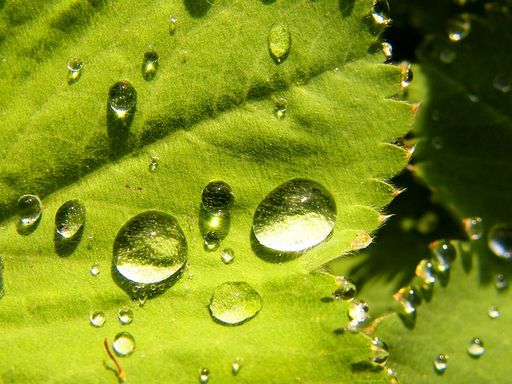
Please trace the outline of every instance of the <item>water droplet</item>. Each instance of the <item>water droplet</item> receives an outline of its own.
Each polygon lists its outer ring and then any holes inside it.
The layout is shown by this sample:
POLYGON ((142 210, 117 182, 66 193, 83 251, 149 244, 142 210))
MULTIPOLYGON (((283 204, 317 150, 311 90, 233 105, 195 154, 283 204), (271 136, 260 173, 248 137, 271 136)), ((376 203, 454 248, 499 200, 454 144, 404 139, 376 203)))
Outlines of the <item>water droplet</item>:
POLYGON ((390 378, 390 384, 398 384, 399 382, 397 373, 392 369, 390 368, 389 367, 386 371, 387 374, 390 378))
POLYGON ((387 0, 376 0, 373 6, 372 17, 375 23, 381 25, 386 25, 390 23, 391 21, 390 16, 389 18, 390 13, 390 9, 389 4, 387 0))
POLYGON ((171 16, 169 19, 169 34, 172 35, 176 32, 178 19, 174 16, 171 16))
POLYGON ((74 83, 74 82, 78 81, 81 76, 83 65, 83 64, 82 60, 81 60, 76 57, 69 57, 67 60, 66 66, 68 70, 68 79, 67 77, 68 84, 74 83))
POLYGON ((117 356, 124 357, 130 355, 134 352, 135 346, 135 339, 130 333, 126 332, 121 332, 116 335, 112 344, 112 347, 117 356))
POLYGON ((365 323, 369 318, 369 308, 366 302, 364 301, 352 300, 354 301, 349 302, 348 311, 347 309, 347 314, 350 320, 352 320, 359 325, 365 323))
POLYGON ((350 279, 343 276, 336 277, 336 285, 338 286, 332 295, 336 299, 347 300, 351 300, 355 297, 357 290, 355 283, 350 279))
POLYGON ((21 196, 18 200, 18 227, 21 229, 26 229, 30 228, 38 222, 41 217, 42 213, 42 203, 38 196, 29 194, 21 196))
POLYGON ((237 376, 240 371, 242 363, 242 359, 238 357, 234 360, 234 361, 231 366, 231 369, 233 376, 237 376))
POLYGON ((319 244, 328 238, 333 230, 336 219, 336 205, 332 196, 321 184, 305 179, 295 179, 281 185, 269 193, 256 209, 253 220, 253 228, 254 234, 259 243, 272 250, 290 252, 305 250, 319 244))
POLYGON ((235 256, 234 254, 234 250, 230 248, 227 248, 223 250, 221 254, 221 259, 224 264, 229 264, 233 262, 235 256))
POLYGON ((133 312, 131 309, 127 308, 120 308, 118 312, 118 318, 119 320, 122 325, 127 325, 132 323, 133 319, 133 312))
POLYGON ((119 274, 113 274, 117 284, 129 294, 137 298, 156 295, 151 289, 153 285, 160 285, 160 293, 174 284, 180 275, 180 271, 187 261, 187 242, 182 230, 177 221, 173 216, 157 211, 147 211, 131 218, 119 231, 115 239, 113 249, 113 265, 119 274))
POLYGON ((142 66, 142 74, 143 78, 147 81, 154 79, 158 70, 158 64, 159 56, 156 50, 153 46, 148 46, 144 54, 142 66))
POLYGON ((456 254, 455 247, 451 243, 446 240, 440 240, 433 242, 429 245, 433 258, 433 264, 435 268, 438 272, 442 274, 447 272, 451 268, 451 263, 455 260, 456 254))
POLYGON ((470 356, 475 358, 479 358, 481 356, 485 353, 485 350, 483 342, 479 338, 475 337, 474 338, 473 337, 468 345, 467 350, 467 351, 470 356))
POLYGON ((512 226, 505 224, 495 224, 490 230, 488 236, 488 246, 493 253, 497 256, 501 258, 508 259, 512 259, 512 226))
POLYGON ((402 79, 401 86, 404 88, 408 86, 409 86, 413 79, 413 73, 411 67, 410 69, 410 65, 406 65, 402 67, 402 79))
POLYGON ((412 315, 416 312, 416 307, 421 301, 420 297, 417 291, 413 287, 407 286, 409 287, 404 287, 400 289, 393 296, 394 299, 401 304, 404 315, 409 316, 407 315, 412 315))
POLYGON ((274 100, 275 107, 274 108, 274 114, 278 119, 282 119, 285 117, 287 109, 287 104, 288 104, 287 100, 283 97, 275 97, 274 100))
POLYGON ((222 181, 212 181, 206 185, 202 192, 202 205, 205 210, 211 213, 217 214, 225 211, 229 209, 232 205, 234 201, 234 195, 232 191, 230 186, 226 183, 222 181))
POLYGON ((433 364, 434 366, 435 372, 440 375, 444 374, 448 366, 448 355, 444 354, 439 354, 434 360, 433 364))
POLYGON ((96 264, 96 263, 92 265, 90 269, 90 274, 93 276, 98 276, 100 272, 100 268, 99 264, 96 264))
POLYGON ((199 222, 200 230, 204 240, 204 249, 207 251, 212 251, 218 248, 229 232, 230 226, 230 214, 228 210, 217 214, 213 214, 208 212, 202 207, 200 211, 200 218, 199 222))
POLYGON ((493 305, 488 308, 488 315, 491 319, 495 319, 500 317, 500 313, 497 307, 498 306, 493 305))
POLYGON ((61 238, 68 239, 74 237, 84 225, 86 218, 86 210, 84 205, 79 200, 69 200, 59 208, 55 216, 55 222, 56 232, 61 238))
POLYGON ((423 288, 428 290, 432 288, 432 286, 436 281, 435 273, 433 264, 430 260, 424 259, 419 262, 416 268, 415 272, 416 276, 420 278, 423 288))
POLYGON ((457 52, 453 49, 451 48, 447 48, 440 51, 439 56, 440 61, 446 64, 449 64, 454 62, 457 56, 457 52))
POLYGON ((471 23, 469 19, 466 15, 461 15, 460 17, 453 19, 448 22, 447 29, 449 39, 454 42, 457 42, 466 38, 469 34, 471 30, 471 23))
POLYGON ((209 305, 209 309, 213 318, 221 323, 225 325, 239 325, 253 318, 259 312, 262 307, 262 300, 260 295, 248 284, 244 282, 227 282, 218 286, 215 290, 213 294, 209 305))
POLYGON ((207 368, 201 368, 199 372, 199 383, 203 384, 208 383, 209 379, 210 372, 209 371, 207 368))
POLYGON ((91 313, 89 317, 89 323, 94 327, 99 328, 103 326, 106 321, 106 317, 103 311, 97 311, 92 313, 91 313))
POLYGON ((150 160, 149 167, 149 171, 152 172, 156 172, 156 171, 158 167, 158 163, 159 159, 158 157, 159 156, 153 155, 150 160))
POLYGON ((391 59, 393 54, 393 50, 392 45, 388 42, 382 42, 381 46, 382 48, 382 50, 387 61, 391 59))
POLYGON ((497 76, 496 76, 493 82, 493 87, 499 91, 503 93, 508 93, 512 89, 512 85, 510 81, 503 76, 499 75, 497 76))
POLYGON ((268 44, 270 53, 272 57, 278 64, 283 62, 286 58, 290 50, 291 46, 291 35, 288 24, 285 22, 279 22, 274 24, 273 24, 269 31, 268 36, 268 44))
POLYGON ((477 240, 481 238, 483 234, 483 228, 482 219, 479 217, 471 217, 469 218, 465 218, 463 221, 463 225, 466 232, 468 236, 471 240, 477 240))
POLYGON ((508 283, 506 278, 505 275, 501 274, 497 274, 495 280, 495 285, 498 290, 503 290, 507 288, 508 287, 508 283))
POLYGON ((386 362, 389 356, 389 346, 378 337, 374 337, 371 341, 372 359, 372 361, 376 364, 380 365, 384 365, 386 362))
POLYGON ((472 93, 468 93, 468 99, 473 103, 478 103, 480 101, 480 97, 476 94, 472 93))
POLYGON ((115 83, 109 90, 109 105, 115 114, 120 118, 124 118, 128 113, 133 111, 136 107, 137 95, 135 88, 127 80, 123 80, 115 83))

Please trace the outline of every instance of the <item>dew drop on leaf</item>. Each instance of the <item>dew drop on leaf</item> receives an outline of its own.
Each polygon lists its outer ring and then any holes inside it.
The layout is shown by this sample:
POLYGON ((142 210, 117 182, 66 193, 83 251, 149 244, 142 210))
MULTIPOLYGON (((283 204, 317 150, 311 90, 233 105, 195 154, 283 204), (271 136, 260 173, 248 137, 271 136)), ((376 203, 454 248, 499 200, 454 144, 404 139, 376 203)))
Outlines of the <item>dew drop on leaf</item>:
POLYGON ((448 355, 444 354, 440 354, 434 359, 433 363, 435 372, 440 375, 444 374, 444 373, 448 367, 448 355))
POLYGON ((239 374, 242 364, 242 359, 239 357, 237 357, 233 362, 231 366, 231 371, 233 376, 237 376, 239 374))
POLYGON ((112 347, 116 355, 120 357, 130 356, 134 351, 135 347, 135 339, 130 333, 126 332, 121 332, 116 335, 112 344, 112 347))
POLYGON ((234 250, 230 248, 227 248, 222 251, 220 256, 223 263, 225 264, 229 264, 233 262, 235 257, 234 250))
POLYGON ((200 384, 204 384, 209 382, 209 378, 210 374, 209 370, 206 368, 201 368, 199 372, 199 382, 200 384))
POLYGON ((137 95, 136 91, 132 84, 126 80, 125 80, 114 83, 109 91, 109 105, 112 111, 120 118, 124 117, 136 107, 137 95))
POLYGON ((504 259, 512 259, 512 226, 507 224, 495 224, 490 230, 488 236, 488 246, 493 253, 497 256, 504 259))
POLYGON ((159 56, 156 50, 153 46, 148 46, 144 55, 142 65, 142 74, 143 78, 147 81, 154 79, 156 75, 158 70, 158 66, 159 56))
POLYGON ((440 240, 433 242, 429 245, 433 259, 433 264, 437 272, 443 274, 448 272, 451 267, 451 263, 455 260, 456 255, 456 251, 453 245, 449 241, 445 240, 440 240))
POLYGON ((253 220, 253 228, 254 234, 259 243, 265 247, 277 251, 292 252, 301 251, 317 245, 326 240, 332 232, 336 221, 336 205, 332 196, 323 186, 316 182, 305 179, 294 179, 279 186, 268 194, 256 209, 253 220))
POLYGON ((90 269, 90 274, 93 276, 98 276, 100 272, 100 268, 99 264, 96 264, 96 263, 92 265, 90 269))
POLYGON ((100 311, 96 311, 96 312, 91 313, 89 317, 89 323, 94 327, 99 328, 103 326, 106 321, 106 317, 104 312, 100 311))
POLYGON ((401 84, 402 88, 408 87, 412 81, 413 79, 413 72, 409 65, 406 65, 402 67, 402 80, 401 84))
POLYGON ((201 233, 204 241, 204 249, 207 251, 213 251, 218 248, 229 232, 230 226, 230 215, 229 211, 222 211, 219 213, 210 213, 203 208, 201 208, 199 223, 201 233))
POLYGON ((470 218, 465 218, 463 221, 463 225, 466 232, 468 236, 471 240, 478 240, 482 237, 483 233, 483 226, 482 219, 479 217, 468 217, 470 218))
POLYGON ((67 59, 66 66, 68 70, 68 75, 67 80, 68 84, 72 84, 80 79, 83 67, 83 62, 79 58, 72 56, 67 59))
POLYGON ((391 20, 389 14, 390 16, 390 9, 389 4, 387 0, 376 0, 374 3, 372 13, 372 17, 375 23, 381 25, 385 25, 389 24, 391 20))
POLYGON ((214 214, 220 213, 229 209, 232 205, 234 201, 234 195, 232 191, 230 186, 226 183, 222 181, 212 181, 206 185, 202 192, 201 200, 203 208, 207 211, 214 214))
POLYGON ((270 29, 268 35, 268 45, 270 53, 273 59, 279 64, 283 62, 287 57, 291 47, 291 35, 288 24, 284 21, 273 24, 270 29))
POLYGON ((85 223, 86 219, 86 210, 84 205, 79 200, 69 200, 62 205, 58 210, 55 216, 55 231, 61 238, 68 239, 72 238, 78 233, 85 223))
POLYGON ((407 316, 412 315, 416 312, 416 307, 421 301, 418 293, 415 288, 409 286, 403 287, 398 290, 392 297, 402 306, 403 315, 407 316))
POLYGON ((416 267, 415 273, 417 277, 421 280, 422 286, 424 289, 428 290, 432 288, 432 286, 436 281, 435 273, 433 263, 429 260, 425 259, 420 261, 416 267))
POLYGON ((378 337, 374 337, 371 341, 372 359, 373 363, 380 365, 384 365, 386 362, 389 356, 389 348, 387 344, 378 337))
POLYGON ((210 313, 215 320, 225 325, 239 325, 253 318, 262 309, 262 299, 258 292, 253 289, 250 285, 245 282, 227 282, 218 286, 213 293, 209 306, 210 313))
POLYGON ((120 308, 118 312, 118 318, 119 322, 123 325, 127 325, 132 323, 133 319, 133 312, 131 309, 127 308, 120 308))
POLYGON ((42 203, 38 196, 29 194, 25 194, 18 199, 17 207, 18 219, 18 226, 22 229, 26 229, 31 227, 36 224, 41 217, 42 213, 42 203))
POLYGON ((448 38, 453 42, 457 42, 466 38, 469 34, 471 30, 471 22, 467 16, 468 15, 462 15, 449 21, 447 25, 448 38))
POLYGON ((475 358, 479 358, 481 356, 485 353, 485 350, 483 342, 479 338, 475 337, 470 340, 470 341, 467 347, 467 351, 470 356, 475 358))
POLYGON ((501 290, 503 290, 507 288, 508 287, 508 283, 506 278, 505 275, 501 274, 497 274, 495 279, 495 283, 496 289, 501 290))
POLYGON ((492 319, 495 319, 500 317, 500 313, 497 307, 498 306, 493 305, 489 307, 487 312, 489 317, 492 319))
POLYGON ((336 277, 336 283, 337 287, 332 294, 334 299, 341 300, 347 300, 345 301, 351 300, 355 297, 357 290, 355 283, 350 279, 343 276, 338 276, 340 277, 336 277))

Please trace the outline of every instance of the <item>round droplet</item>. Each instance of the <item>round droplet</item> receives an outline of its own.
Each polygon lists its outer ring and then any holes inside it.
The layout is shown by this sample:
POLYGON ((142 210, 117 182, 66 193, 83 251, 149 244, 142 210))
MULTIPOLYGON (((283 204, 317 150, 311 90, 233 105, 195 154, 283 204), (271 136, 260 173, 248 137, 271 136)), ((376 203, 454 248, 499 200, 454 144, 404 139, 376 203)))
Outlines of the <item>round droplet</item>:
POLYGON ((89 317, 89 323, 94 327, 98 328, 103 326, 106 321, 106 317, 103 311, 97 311, 92 313, 91 313, 89 317))
POLYGON ((132 323, 133 319, 133 312, 131 309, 127 308, 120 308, 118 312, 118 316, 119 322, 123 325, 127 325, 132 323))
POLYGON ((116 335, 112 344, 112 347, 117 356, 122 357, 129 356, 134 352, 135 346, 135 339, 130 333, 126 332, 121 332, 116 335))
POLYGON ((471 30, 471 23, 468 17, 464 15, 460 16, 459 18, 453 19, 448 22, 447 29, 449 39, 454 42, 457 42, 466 38, 469 34, 471 30))
POLYGON ((496 76, 493 82, 493 87, 499 91, 503 93, 509 93, 512 88, 512 84, 506 77, 499 75, 497 76, 496 76))
POLYGON ((248 284, 244 282, 226 282, 216 288, 212 296, 209 306, 210 313, 214 319, 225 325, 239 325, 253 318, 262 309, 262 300, 260 295, 248 284))
POLYGON ((493 305, 488 308, 488 315, 491 319, 495 319, 500 317, 500 313, 497 307, 498 306, 493 305))
POLYGON ((336 283, 337 287, 333 294, 334 299, 343 300, 347 300, 345 301, 351 300, 355 297, 357 290, 355 283, 350 279, 343 276, 338 276, 340 277, 336 277, 336 283))
POLYGON ((440 51, 439 56, 440 61, 446 64, 449 64, 454 62, 457 56, 457 52, 453 49, 449 48, 447 48, 440 51))
POLYGON ((439 354, 434 360, 433 364, 434 366, 435 372, 440 375, 442 375, 446 370, 448 366, 448 355, 444 354, 439 354))
POLYGON ((96 263, 92 265, 90 269, 90 274, 93 276, 98 276, 100 272, 100 268, 99 264, 96 264, 96 263))
POLYGON ((177 17, 173 16, 172 15, 169 19, 169 34, 171 35, 175 34, 177 28, 177 24, 178 20, 177 17))
POLYGON ((79 200, 69 200, 59 208, 55 216, 55 222, 56 232, 61 238, 68 239, 76 235, 84 225, 86 218, 86 210, 84 205, 79 200))
POLYGON ((421 280, 424 288, 429 289, 436 281, 435 273, 433 264, 430 260, 424 259, 419 262, 416 268, 415 273, 417 277, 421 280))
POLYGON ((389 346, 378 337, 374 337, 371 341, 372 359, 372 361, 376 364, 380 365, 384 365, 386 362, 389 356, 389 346))
POLYGON ((153 155, 150 160, 149 167, 149 171, 152 172, 156 172, 159 162, 158 164, 159 159, 158 156, 154 155, 153 155))
POLYGON ((242 364, 242 359, 238 357, 232 362, 231 369, 233 376, 237 376, 239 374, 242 364))
POLYGON ((272 57, 278 64, 283 62, 287 57, 291 47, 291 35, 288 24, 285 22, 280 22, 273 24, 269 31, 268 36, 268 44, 270 53, 272 57))
POLYGON ((301 251, 317 245, 327 239, 332 232, 336 221, 336 205, 332 196, 321 184, 305 179, 295 179, 281 185, 269 193, 256 209, 253 220, 253 228, 254 234, 259 243, 272 250, 288 252, 301 251))
POLYGON ((124 290, 138 298, 154 293, 151 289, 153 285, 159 285, 161 292, 171 286, 179 275, 178 273, 187 261, 187 242, 182 230, 177 221, 173 216, 157 211, 146 211, 130 219, 119 231, 115 239, 113 249, 113 266, 120 275, 121 281, 117 282, 124 290))
POLYGON ((227 210, 231 207, 234 201, 234 195, 232 191, 230 186, 226 183, 222 181, 212 181, 206 185, 202 192, 202 205, 206 211, 216 214, 227 210))
POLYGON ((393 54, 393 50, 392 45, 388 42, 382 42, 381 47, 383 52, 386 59, 386 60, 390 60, 391 59, 393 54))
POLYGON ((274 114, 278 119, 282 119, 285 117, 287 109, 288 102, 287 101, 284 97, 276 97, 274 100, 275 105, 274 110, 274 114))
POLYGON ((389 16, 390 15, 390 11, 389 4, 387 0, 376 0, 374 4, 372 13, 372 17, 375 23, 381 25, 385 25, 390 24, 391 20, 389 16))
POLYGON ((496 224, 490 229, 488 236, 488 246, 493 253, 497 256, 501 258, 508 259, 512 259, 512 226, 507 224, 496 224))
POLYGON ((210 372, 209 371, 207 368, 201 368, 199 372, 199 383, 203 384, 208 383, 209 379, 210 372))
POLYGON ((478 338, 476 337, 471 339, 470 343, 468 345, 467 350, 468 354, 472 357, 477 358, 481 356, 485 353, 485 350, 483 342, 478 338))
POLYGON ((353 300, 349 304, 347 312, 349 319, 354 321, 360 324, 366 322, 369 317, 369 308, 366 302, 364 301, 353 300))
POLYGON ((407 65, 402 67, 402 80, 401 84, 403 88, 409 86, 413 79, 413 72, 409 65, 407 65))
POLYGON ((234 250, 230 248, 225 248, 221 253, 221 259, 224 264, 229 264, 233 262, 235 257, 234 252, 234 250))
POLYGON ((18 200, 18 223, 20 227, 27 228, 31 227, 38 222, 42 214, 42 203, 38 196, 29 194, 21 196, 18 200))
POLYGON ((401 304, 403 311, 405 315, 412 315, 416 310, 416 306, 421 303, 421 299, 417 291, 413 287, 407 286, 409 287, 403 287, 396 292, 392 297, 401 304))
POLYGON ((142 66, 142 72, 143 78, 147 81, 154 79, 157 73, 158 69, 158 64, 159 56, 157 52, 153 46, 149 46, 144 54, 142 66))
POLYGON ((446 273, 450 268, 452 263, 455 259, 456 255, 456 251, 454 246, 450 242, 446 240, 439 240, 434 242, 429 245, 433 258, 433 264, 436 270, 440 273, 446 273))
POLYGON ((506 278, 505 275, 501 274, 497 274, 495 280, 495 285, 498 290, 503 290, 507 288, 508 287, 508 283, 506 278))
POLYGON ((482 237, 483 233, 483 226, 482 219, 479 217, 471 217, 469 218, 465 218, 463 221, 463 225, 466 232, 468 236, 471 240, 478 240, 482 237))
POLYGON ((127 80, 123 80, 115 83, 109 90, 109 105, 112 110, 116 113, 118 117, 124 117, 127 113, 131 111, 136 107, 137 95, 135 88, 127 80))
POLYGON ((68 83, 72 83, 78 81, 81 75, 83 66, 83 61, 76 57, 69 57, 67 61, 66 66, 68 70, 68 80, 67 78, 68 83))

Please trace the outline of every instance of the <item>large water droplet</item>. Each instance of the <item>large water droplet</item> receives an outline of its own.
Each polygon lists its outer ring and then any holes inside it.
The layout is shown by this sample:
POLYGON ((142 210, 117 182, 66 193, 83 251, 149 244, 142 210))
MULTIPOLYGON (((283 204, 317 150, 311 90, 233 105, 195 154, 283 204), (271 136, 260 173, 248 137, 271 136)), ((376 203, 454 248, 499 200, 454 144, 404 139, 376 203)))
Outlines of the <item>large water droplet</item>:
POLYGON ((227 282, 218 286, 213 293, 209 306, 210 313, 215 320, 225 325, 239 325, 253 318, 259 312, 262 307, 262 300, 260 295, 248 284, 244 282, 227 282))
POLYGON ((201 198, 203 208, 210 213, 215 214, 220 213, 229 209, 232 205, 234 201, 234 195, 232 191, 230 186, 226 183, 222 181, 213 181, 208 183, 204 189, 203 189, 201 198))
POLYGON ((483 342, 479 338, 475 337, 474 338, 473 337, 468 345, 467 350, 467 351, 470 356, 475 358, 479 358, 481 356, 485 353, 485 350, 483 342))
POLYGON ((69 200, 60 207, 56 213, 55 218, 56 233, 62 238, 69 239, 75 236, 83 226, 86 220, 86 210, 84 205, 79 200, 69 200))
POLYGON ((208 369, 206 368, 201 368, 199 372, 199 382, 200 384, 204 384, 209 382, 209 377, 210 373, 208 369))
POLYGON ((17 229, 19 233, 24 234, 30 232, 33 228, 39 221, 42 215, 42 203, 38 196, 29 194, 21 196, 18 200, 18 216, 17 229))
POLYGON ((113 112, 120 118, 124 118, 129 113, 133 111, 136 107, 137 95, 135 88, 127 80, 123 80, 115 83, 109 90, 109 105, 113 112))
POLYGON ((129 294, 137 298, 155 295, 162 292, 173 284, 180 275, 180 271, 187 261, 187 241, 177 221, 173 216, 157 211, 146 211, 130 219, 119 231, 115 239, 113 249, 113 275, 117 284, 129 294))
POLYGON ((334 227, 336 219, 336 205, 332 196, 321 184, 305 179, 295 179, 281 185, 269 193, 256 209, 253 220, 253 228, 254 234, 259 243, 267 248, 277 251, 292 252, 305 250, 319 244, 328 238, 334 227))
POLYGON ((242 364, 242 359, 239 357, 237 357, 233 362, 231 366, 231 369, 233 376, 237 376, 240 371, 242 364))
POLYGON ((112 344, 112 347, 117 356, 124 357, 130 355, 134 352, 135 346, 135 339, 130 333, 126 332, 121 332, 116 335, 112 344))
POLYGON ((409 86, 413 79, 413 72, 409 65, 406 65, 402 67, 402 79, 401 86, 404 88, 409 86))
POLYGON ((333 293, 334 299, 343 300, 351 300, 355 297, 357 290, 355 283, 350 279, 343 276, 336 277, 336 285, 338 286, 333 293))
POLYGON ((5 294, 5 293, 3 281, 3 273, 4 267, 2 258, 0 256, 0 300, 5 294))
POLYGON ((435 268, 439 273, 443 274, 448 272, 451 267, 451 263, 455 260, 456 255, 456 251, 454 246, 450 242, 446 240, 440 240, 433 242, 429 245, 433 258, 433 264, 435 268))
POLYGON ((230 212, 226 211, 216 214, 209 213, 201 206, 200 213, 199 224, 201 233, 204 240, 204 249, 207 251, 212 251, 217 249, 229 233, 230 225, 230 212))
POLYGON ((381 46, 382 50, 383 53, 386 59, 386 60, 390 60, 392 57, 393 53, 393 49, 392 45, 388 42, 382 42, 381 46))
POLYGON ((389 356, 389 346, 378 337, 374 337, 371 341, 372 359, 372 361, 376 364, 380 365, 384 365, 386 362, 389 356))
POLYGON ((147 81, 154 79, 156 75, 158 70, 158 66, 159 56, 156 50, 153 46, 148 46, 144 55, 142 65, 142 74, 143 78, 147 81))
POLYGON ((435 372, 440 375, 444 374, 448 366, 448 355, 444 354, 439 354, 434 360, 433 364, 434 366, 435 372))
POLYGON ((512 87, 512 83, 505 77, 501 75, 499 75, 494 78, 493 85, 494 88, 503 93, 507 93, 511 91, 512 87))
POLYGON ((497 256, 501 258, 508 259, 512 259, 512 226, 507 224, 495 224, 490 230, 488 236, 488 245, 491 251, 497 256))
POLYGON ((118 312, 118 316, 119 322, 123 325, 127 325, 132 323, 133 319, 133 312, 131 309, 127 308, 120 308, 118 312))
POLYGON ((348 329, 354 331, 358 329, 362 325, 366 323, 369 318, 369 307, 365 301, 352 300, 349 304, 347 311, 348 318, 351 320, 348 325, 348 329))
POLYGON ((507 288, 508 287, 508 283, 506 278, 505 275, 501 274, 497 274, 495 279, 495 283, 496 289, 501 290, 503 290, 507 288))
POLYGON ((291 35, 288 24, 285 22, 280 22, 273 24, 269 31, 268 36, 268 44, 270 53, 273 59, 278 63, 283 62, 287 57, 291 47, 291 35))
POLYGON ((227 248, 222 251, 220 256, 223 263, 225 264, 229 264, 233 262, 235 257, 234 254, 234 250, 230 248, 227 248))
POLYGON ((466 38, 469 34, 471 30, 471 23, 469 19, 466 15, 461 15, 460 17, 453 19, 448 22, 447 29, 449 39, 454 42, 457 42, 466 38))
POLYGON ((100 311, 96 311, 96 312, 91 313, 89 317, 89 323, 94 327, 98 328, 103 326, 106 321, 106 317, 104 312, 100 311))
POLYGON ((483 226, 482 219, 479 217, 471 217, 469 218, 465 218, 463 221, 463 225, 466 232, 468 236, 471 240, 478 240, 482 237, 483 233, 483 226))
POLYGON ((488 315, 491 319, 495 319, 500 317, 500 313, 497 307, 498 306, 493 305, 488 308, 488 315))
POLYGON ((68 84, 71 84, 79 80, 81 76, 83 65, 83 61, 76 57, 69 57, 67 61, 66 66, 68 70, 68 75, 67 80, 68 84))

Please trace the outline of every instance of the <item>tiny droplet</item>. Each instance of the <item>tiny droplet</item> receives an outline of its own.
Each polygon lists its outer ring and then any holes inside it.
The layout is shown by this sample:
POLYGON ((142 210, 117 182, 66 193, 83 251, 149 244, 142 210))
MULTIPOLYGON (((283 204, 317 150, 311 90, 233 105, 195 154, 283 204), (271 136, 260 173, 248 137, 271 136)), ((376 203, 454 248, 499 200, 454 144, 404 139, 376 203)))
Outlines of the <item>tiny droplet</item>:
POLYGON ((455 259, 456 255, 456 251, 454 246, 450 242, 446 240, 440 240, 433 242, 429 245, 433 259, 433 264, 438 273, 447 273, 451 266, 451 264, 455 259))
POLYGON ((89 317, 89 323, 94 327, 99 328, 103 326, 106 321, 106 317, 104 312, 100 311, 96 311, 96 312, 91 313, 89 317))
POLYGON ((203 384, 208 383, 209 379, 210 372, 209 371, 207 368, 201 368, 199 372, 199 383, 203 384))
POLYGON ((175 34, 177 28, 177 24, 178 20, 177 17, 173 16, 172 15, 169 19, 169 34, 171 35, 175 34))
POLYGON ((229 209, 232 205, 234 201, 234 195, 230 186, 226 182, 222 181, 212 181, 207 184, 203 190, 201 198, 203 208, 209 212, 215 214, 220 213, 229 209))
POLYGON ((372 17, 375 23, 379 25, 386 25, 390 23, 391 21, 389 14, 390 16, 390 9, 389 4, 387 0, 375 0, 373 7, 372 13, 372 17))
POLYGON ((371 341, 372 359, 373 363, 380 365, 384 365, 386 362, 389 356, 389 346, 378 337, 374 337, 371 341))
POLYGON ((120 357, 130 356, 134 351, 135 347, 135 339, 130 333, 126 332, 121 332, 116 335, 112 344, 112 347, 116 355, 120 357))
POLYGON ((485 350, 483 342, 479 338, 475 337, 471 339, 471 340, 467 347, 467 351, 470 356, 475 358, 479 358, 481 356, 485 353, 485 350))
POLYGON ((135 89, 130 82, 125 80, 114 83, 109 91, 109 105, 112 111, 120 118, 124 118, 127 114, 135 109, 137 100, 137 93, 135 89))
POLYGON ((509 260, 512 259, 512 226, 508 224, 495 224, 490 230, 488 236, 488 246, 493 253, 497 256, 501 258, 509 260))
POLYGON ((74 83, 74 82, 78 81, 81 76, 83 65, 83 61, 76 57, 69 57, 67 60, 66 66, 68 70, 68 76, 67 80, 68 84, 74 83))
POLYGON ((482 237, 483 233, 483 226, 482 219, 479 217, 471 217, 469 218, 465 218, 463 221, 463 225, 466 232, 468 236, 471 240, 478 240, 482 237))
POLYGON ((336 283, 337 287, 332 295, 334 299, 343 300, 347 300, 345 301, 351 300, 355 297, 357 290, 355 283, 350 279, 343 276, 338 276, 340 277, 336 277, 336 283))
POLYGON ((471 22, 466 15, 462 15, 449 21, 447 27, 448 36, 451 41, 456 42, 460 41, 466 38, 469 34, 471 30, 471 22))
POLYGON ((154 155, 153 155, 150 160, 149 167, 149 171, 152 172, 156 172, 157 168, 158 168, 159 160, 158 156, 154 155))
POLYGON ((235 257, 234 250, 230 248, 227 248, 222 251, 220 256, 223 263, 225 264, 229 264, 233 262, 235 257))
POLYGON ((496 76, 493 82, 493 87, 497 90, 503 93, 508 93, 512 89, 512 85, 510 81, 505 78, 504 76, 500 75, 496 76))
POLYGON ((38 196, 29 194, 21 196, 18 200, 18 208, 18 223, 21 227, 25 228, 29 228, 36 224, 41 217, 42 213, 42 203, 38 196))
POLYGON ((286 114, 287 110, 287 104, 288 104, 287 100, 283 97, 278 97, 274 98, 274 100, 275 105, 274 110, 274 115, 280 120, 284 118, 286 114))
POLYGON ((506 278, 505 275, 501 274, 497 274, 495 280, 495 285, 498 290, 503 290, 507 288, 508 287, 508 283, 506 278))
POLYGON ((86 210, 84 205, 79 200, 69 200, 60 207, 56 213, 55 218, 56 233, 62 238, 67 239, 74 237, 80 230, 83 226, 86 220, 86 210))
POLYGON ((144 54, 142 66, 142 74, 143 78, 147 81, 154 79, 156 75, 158 70, 159 60, 159 56, 157 52, 153 46, 148 46, 144 54))

